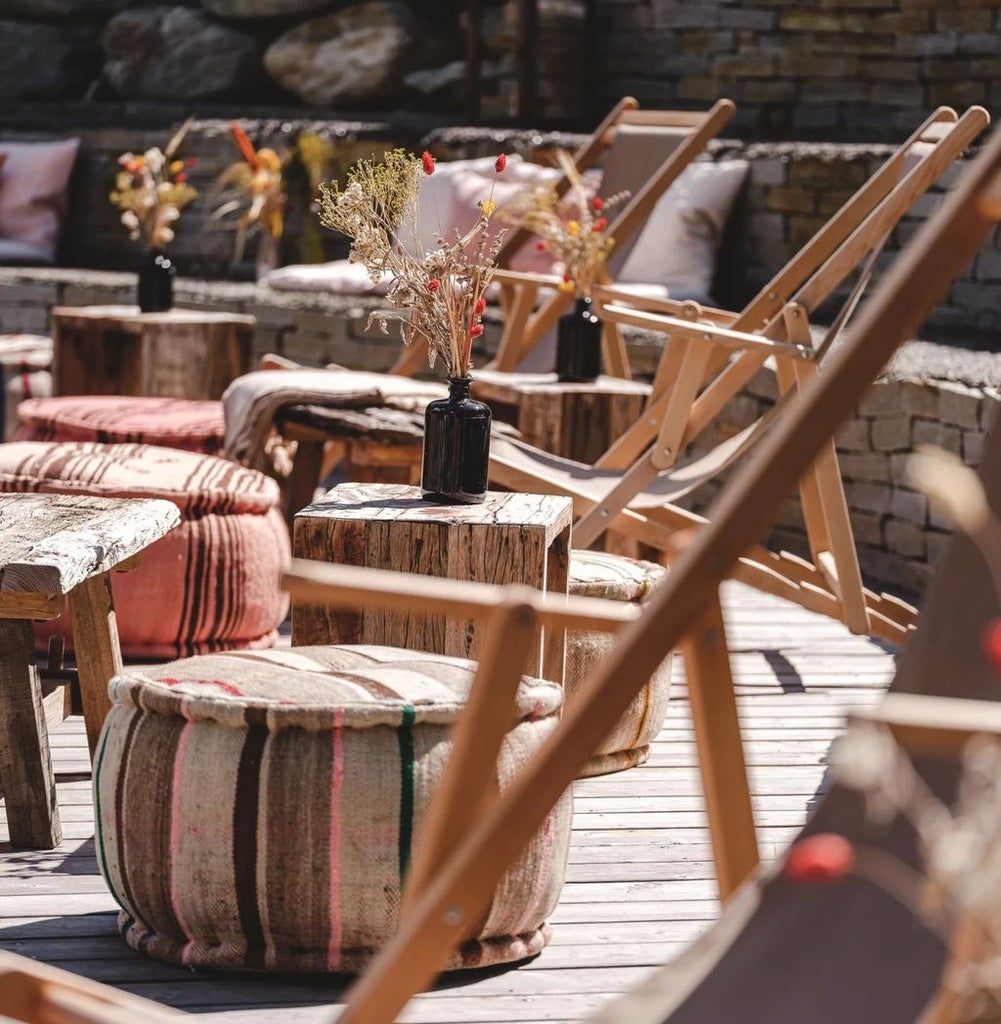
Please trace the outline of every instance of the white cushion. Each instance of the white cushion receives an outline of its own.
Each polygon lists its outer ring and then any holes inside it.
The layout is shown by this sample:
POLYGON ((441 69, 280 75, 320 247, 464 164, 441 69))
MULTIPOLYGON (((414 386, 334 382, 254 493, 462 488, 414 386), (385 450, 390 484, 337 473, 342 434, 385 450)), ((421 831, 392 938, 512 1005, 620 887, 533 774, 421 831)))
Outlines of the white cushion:
POLYGON ((317 264, 293 264, 271 270, 261 278, 259 283, 277 290, 295 290, 344 294, 385 294, 388 287, 388 280, 373 284, 366 269, 361 264, 349 263, 346 259, 317 264))
POLYGON ((725 160, 717 162, 696 162, 689 166, 659 200, 615 278, 619 284, 657 285, 666 287, 671 298, 708 301, 715 270, 717 248, 733 203, 748 170, 748 162, 744 160, 725 160))
POLYGON ((20 243, 30 248, 18 251, 8 248, 8 252, 0 258, 8 262, 18 259, 50 263, 54 261, 65 207, 65 194, 80 140, 71 138, 49 142, 0 142, 0 151, 5 158, 0 174, 0 239, 20 243))

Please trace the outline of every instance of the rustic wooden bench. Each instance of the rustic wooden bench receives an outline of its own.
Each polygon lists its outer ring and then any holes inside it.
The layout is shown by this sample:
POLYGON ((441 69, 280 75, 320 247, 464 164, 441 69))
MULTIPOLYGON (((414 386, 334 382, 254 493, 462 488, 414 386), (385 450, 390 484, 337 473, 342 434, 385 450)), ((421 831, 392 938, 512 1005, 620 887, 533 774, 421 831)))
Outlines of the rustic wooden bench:
POLYGON ((16 847, 53 848, 62 838, 47 731, 65 717, 69 708, 62 687, 44 700, 36 660, 32 621, 56 618, 68 607, 72 615, 74 644, 82 705, 92 757, 104 718, 110 706, 106 684, 122 667, 109 572, 137 567, 143 550, 176 526, 181 516, 174 503, 158 499, 115 499, 60 494, 0 493, 0 781, 3 785, 10 841, 16 847))

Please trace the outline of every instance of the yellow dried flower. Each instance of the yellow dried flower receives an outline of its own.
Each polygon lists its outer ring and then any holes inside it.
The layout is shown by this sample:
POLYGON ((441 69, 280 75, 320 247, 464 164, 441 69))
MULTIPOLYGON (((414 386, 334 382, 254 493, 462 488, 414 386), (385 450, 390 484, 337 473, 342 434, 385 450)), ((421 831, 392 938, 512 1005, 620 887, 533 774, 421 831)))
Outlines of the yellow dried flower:
POLYGON ((580 223, 574 220, 570 220, 566 226, 567 232, 572 236, 577 236, 580 232, 580 223))
POLYGON ((483 216, 489 218, 496 208, 496 202, 490 198, 479 202, 478 206, 483 216))

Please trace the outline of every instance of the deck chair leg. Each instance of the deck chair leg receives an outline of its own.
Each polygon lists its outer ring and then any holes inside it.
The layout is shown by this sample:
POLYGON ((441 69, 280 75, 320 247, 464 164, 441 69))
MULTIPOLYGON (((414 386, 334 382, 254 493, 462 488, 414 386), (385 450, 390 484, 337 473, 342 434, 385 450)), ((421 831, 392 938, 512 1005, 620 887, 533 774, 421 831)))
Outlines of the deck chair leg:
POLYGON ((618 324, 606 319, 602 326, 602 347, 605 372, 612 376, 628 380, 632 378, 628 355, 623 334, 618 324))
POLYGON ((479 815, 497 796, 495 772, 499 750, 506 732, 528 653, 537 632, 536 617, 530 605, 509 601, 498 606, 489 619, 476 673, 465 708, 450 734, 452 748, 444 775, 432 801, 407 877, 402 896, 401 919, 407 915, 424 892, 437 867, 462 838, 469 818, 479 815))
POLYGON ((718 592, 680 645, 685 664, 688 691, 713 850, 720 898, 725 901, 759 864, 759 857, 750 794, 720 602, 718 592))
POLYGON ((296 513, 311 503, 319 481, 324 453, 324 443, 320 441, 298 441, 292 469, 287 483, 286 500, 286 519, 290 532, 293 528, 294 518, 296 513))
POLYGON ((511 372, 517 369, 522 353, 521 340, 527 330, 527 326, 538 295, 538 287, 530 283, 522 283, 517 288, 508 308, 505 313, 504 328, 497 352, 492 364, 492 368, 506 372, 511 372))

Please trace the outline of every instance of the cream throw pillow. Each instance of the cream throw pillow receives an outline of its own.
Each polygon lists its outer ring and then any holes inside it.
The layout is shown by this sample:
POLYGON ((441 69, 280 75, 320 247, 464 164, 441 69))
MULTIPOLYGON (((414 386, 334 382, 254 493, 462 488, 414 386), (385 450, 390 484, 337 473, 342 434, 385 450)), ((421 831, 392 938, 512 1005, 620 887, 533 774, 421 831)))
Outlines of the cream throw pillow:
POLYGON ((0 151, 5 157, 0 176, 0 239, 20 243, 14 250, 17 258, 27 261, 54 263, 65 206, 65 194, 80 140, 72 138, 50 142, 14 142, 0 141, 0 151))
POLYGON ((746 176, 749 166, 748 161, 734 159, 715 162, 702 161, 691 164, 659 200, 615 278, 618 283, 666 287, 671 298, 709 301, 719 242, 735 198, 746 176))

